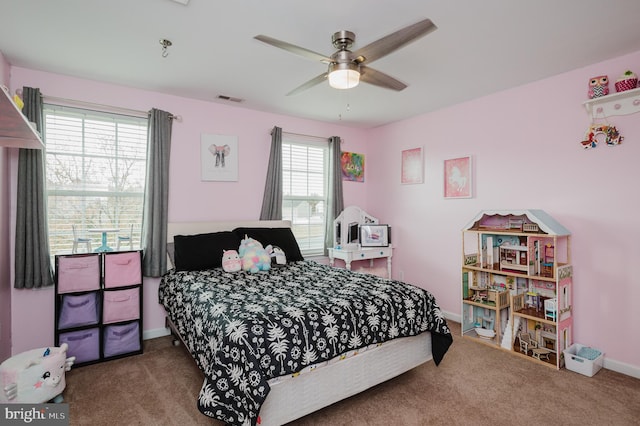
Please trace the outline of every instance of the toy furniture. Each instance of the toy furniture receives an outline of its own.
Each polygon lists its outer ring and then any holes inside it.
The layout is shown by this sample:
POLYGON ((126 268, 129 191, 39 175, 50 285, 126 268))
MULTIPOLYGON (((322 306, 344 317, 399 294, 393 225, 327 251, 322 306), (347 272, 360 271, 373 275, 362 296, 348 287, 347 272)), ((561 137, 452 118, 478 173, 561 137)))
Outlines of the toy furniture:
POLYGON ((142 290, 142 251, 126 251, 124 252, 98 253, 67 255, 57 255, 55 259, 55 340, 58 345, 68 345, 68 355, 75 357, 75 365, 80 366, 130 355, 142 353, 142 321, 143 317, 142 290))
POLYGON ((545 315, 545 319, 549 319, 553 321, 557 320, 556 319, 557 313, 557 298, 549 298, 551 299, 547 299, 544 301, 545 315))
POLYGON ((572 310, 573 272, 570 255, 570 232, 543 210, 485 210, 477 214, 462 231, 462 313, 461 330, 464 337, 480 343, 504 349, 516 355, 558 369, 564 366, 563 350, 572 345, 572 310), (481 338, 476 334, 477 318, 491 316, 494 320, 493 327, 496 332, 496 339, 490 340, 481 338))
POLYGON ((532 351, 532 357, 539 360, 549 360, 549 354, 552 352, 547 349, 543 348, 533 348, 532 351))
POLYGON ((538 348, 537 342, 531 337, 530 333, 526 332, 519 332, 518 335, 519 343, 520 347, 520 351, 527 355, 530 349, 532 350, 538 348))

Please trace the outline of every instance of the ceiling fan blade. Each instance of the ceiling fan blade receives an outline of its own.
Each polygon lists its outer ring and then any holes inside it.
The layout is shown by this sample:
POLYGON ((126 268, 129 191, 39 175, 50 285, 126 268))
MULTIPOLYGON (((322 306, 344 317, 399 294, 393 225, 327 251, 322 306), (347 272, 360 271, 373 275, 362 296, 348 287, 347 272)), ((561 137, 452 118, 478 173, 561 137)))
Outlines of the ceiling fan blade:
POLYGON ((386 88, 398 91, 405 89, 407 85, 390 76, 386 74, 360 64, 360 81, 364 82, 384 88, 386 88))
POLYGON ((263 35, 258 35, 253 38, 265 43, 288 51, 295 54, 309 59, 326 63, 330 63, 331 59, 324 55, 292 44, 263 35))
POLYGON ((437 29, 437 26, 429 19, 425 19, 421 21, 399 30, 373 42, 354 52, 355 61, 361 63, 365 61, 369 63, 381 58, 415 40, 437 29))
POLYGON ((327 80, 328 73, 326 72, 310 80, 289 92, 286 96, 296 95, 327 80))

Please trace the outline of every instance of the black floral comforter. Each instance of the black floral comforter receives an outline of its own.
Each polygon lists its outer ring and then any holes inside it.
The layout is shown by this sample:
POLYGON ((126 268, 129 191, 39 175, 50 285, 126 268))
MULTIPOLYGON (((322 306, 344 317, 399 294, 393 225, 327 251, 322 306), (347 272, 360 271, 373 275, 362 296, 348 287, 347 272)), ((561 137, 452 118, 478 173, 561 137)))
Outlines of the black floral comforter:
POLYGON ((158 297, 205 377, 197 405, 203 414, 236 425, 256 425, 260 408, 270 389, 267 381, 272 378, 297 372, 310 365, 329 360, 345 352, 398 337, 413 336, 429 330, 432 334, 432 353, 437 365, 453 341, 448 326, 434 298, 429 292, 408 284, 334 268, 311 261, 302 261, 254 274, 244 272, 226 273, 221 268, 194 272, 171 270, 161 279, 158 297))

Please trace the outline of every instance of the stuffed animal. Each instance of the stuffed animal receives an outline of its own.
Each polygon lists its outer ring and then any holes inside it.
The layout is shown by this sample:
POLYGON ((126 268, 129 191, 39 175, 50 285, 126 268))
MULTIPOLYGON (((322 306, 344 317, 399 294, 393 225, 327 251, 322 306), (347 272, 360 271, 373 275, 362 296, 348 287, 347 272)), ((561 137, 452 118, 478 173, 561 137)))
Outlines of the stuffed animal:
POLYGON ((223 252, 222 263, 222 267, 225 272, 236 272, 242 270, 242 262, 240 256, 236 250, 226 250, 223 252))
POLYGON ((0 403, 44 403, 51 400, 58 403, 63 401, 62 392, 66 386, 65 379, 65 372, 70 370, 76 357, 66 357, 68 346, 66 342, 59 347, 44 348, 27 351, 9 358, 0 365, 0 403))
POLYGON ((589 86, 588 95, 590 99, 591 99, 607 95, 609 94, 609 83, 608 76, 603 75, 601 76, 594 77, 589 80, 589 86))
POLYGON ((252 238, 246 236, 241 242, 239 250, 239 255, 242 260, 242 270, 254 273, 260 271, 269 271, 271 261, 269 255, 260 242, 252 238))
POLYGON ((269 254, 271 258, 271 262, 272 266, 280 266, 286 264, 286 256, 284 251, 280 247, 276 246, 268 245, 265 249, 269 254))

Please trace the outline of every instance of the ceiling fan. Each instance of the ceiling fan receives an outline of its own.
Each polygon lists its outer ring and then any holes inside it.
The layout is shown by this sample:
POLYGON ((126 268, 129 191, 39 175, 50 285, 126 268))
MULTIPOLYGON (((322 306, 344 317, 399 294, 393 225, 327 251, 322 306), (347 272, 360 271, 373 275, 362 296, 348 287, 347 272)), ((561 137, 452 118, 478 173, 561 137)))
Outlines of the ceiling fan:
POLYGON ((425 19, 414 24, 401 29, 377 40, 353 52, 349 50, 355 41, 355 33, 344 30, 334 33, 332 37, 332 44, 338 50, 330 56, 325 55, 264 35, 256 35, 255 39, 306 58, 328 64, 328 71, 310 80, 288 93, 287 96, 297 94, 327 80, 332 88, 347 89, 357 86, 360 81, 381 87, 399 91, 405 89, 407 85, 386 74, 369 67, 368 64, 387 55, 400 48, 437 29, 436 25, 429 19, 425 19))

